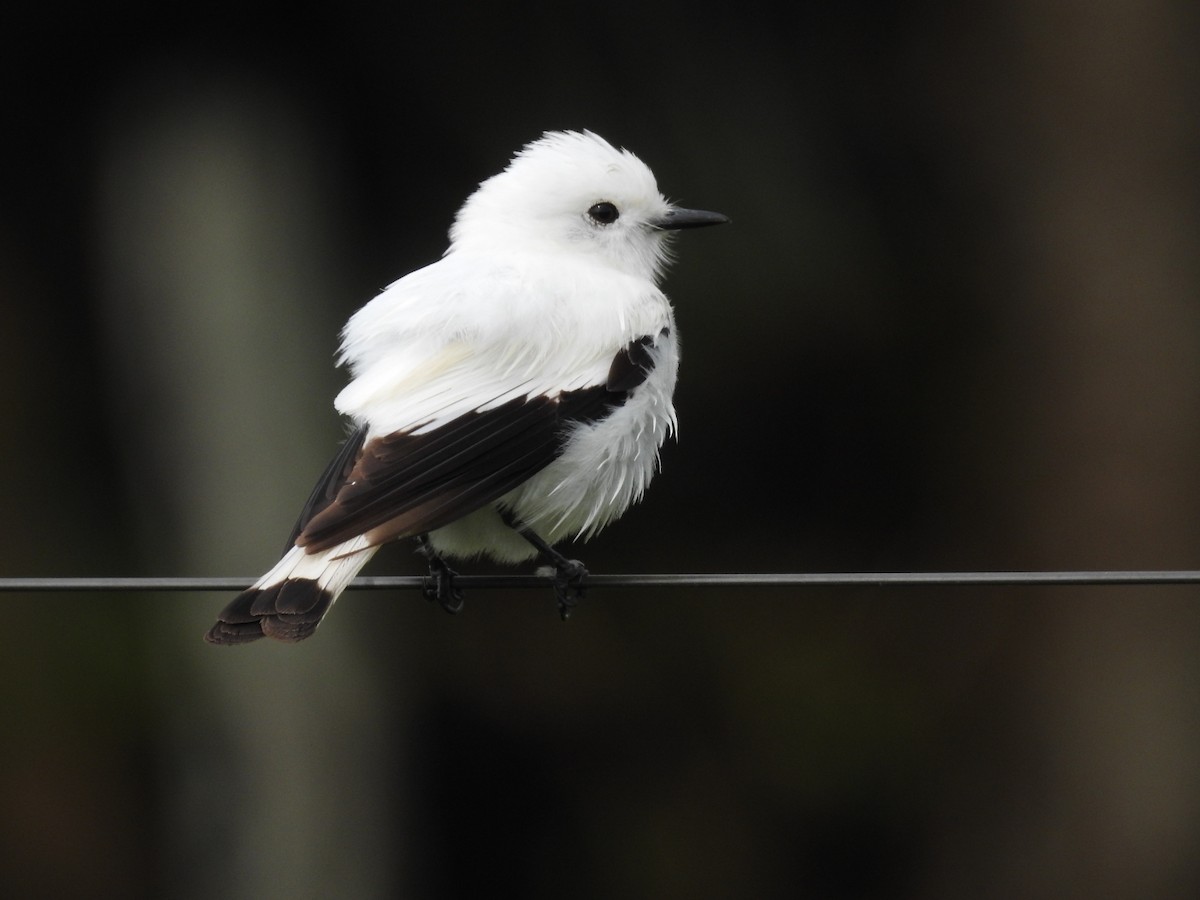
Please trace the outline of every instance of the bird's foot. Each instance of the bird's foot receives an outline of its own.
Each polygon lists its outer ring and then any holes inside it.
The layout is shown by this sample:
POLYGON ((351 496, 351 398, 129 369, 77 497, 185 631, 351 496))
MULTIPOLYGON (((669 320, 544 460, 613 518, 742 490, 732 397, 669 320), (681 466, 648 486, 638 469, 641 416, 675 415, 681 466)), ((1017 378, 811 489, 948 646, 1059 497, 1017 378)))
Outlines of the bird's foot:
POLYGON ((425 536, 417 537, 418 548, 417 552, 424 556, 429 566, 429 575, 424 578, 422 592, 428 602, 437 602, 447 613, 456 614, 464 608, 464 597, 462 591, 454 585, 454 580, 457 574, 434 549, 425 536))
POLYGON ((560 616, 563 621, 568 620, 574 608, 585 596, 585 580, 589 573, 581 561, 559 557, 553 564, 552 583, 560 616))
POLYGON ((526 526, 509 510, 501 510, 500 515, 505 522, 537 549, 539 561, 543 564, 537 569, 538 574, 551 578, 561 619, 566 621, 579 601, 584 598, 584 581, 589 573, 581 561, 568 559, 552 547, 549 543, 530 528, 526 526))
POLYGON ((447 613, 454 614, 461 612, 464 607, 464 597, 462 591, 454 585, 454 579, 457 573, 448 566, 444 565, 440 567, 431 566, 429 575, 424 578, 423 593, 426 599, 431 602, 437 602, 447 613))

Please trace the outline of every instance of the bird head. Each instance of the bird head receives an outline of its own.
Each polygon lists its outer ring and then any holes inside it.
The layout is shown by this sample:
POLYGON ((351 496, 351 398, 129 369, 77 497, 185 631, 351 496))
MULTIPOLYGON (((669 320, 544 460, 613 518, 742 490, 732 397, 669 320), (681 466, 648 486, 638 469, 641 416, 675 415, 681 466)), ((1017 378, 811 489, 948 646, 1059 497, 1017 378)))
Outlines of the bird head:
POLYGON ((589 259, 647 279, 656 279, 667 260, 667 237, 675 230, 729 221, 724 215, 674 207, 659 192, 652 171, 630 151, 618 149, 591 132, 548 132, 518 152, 504 171, 484 181, 459 211, 451 231, 451 251, 470 248, 487 252, 549 252, 589 259))

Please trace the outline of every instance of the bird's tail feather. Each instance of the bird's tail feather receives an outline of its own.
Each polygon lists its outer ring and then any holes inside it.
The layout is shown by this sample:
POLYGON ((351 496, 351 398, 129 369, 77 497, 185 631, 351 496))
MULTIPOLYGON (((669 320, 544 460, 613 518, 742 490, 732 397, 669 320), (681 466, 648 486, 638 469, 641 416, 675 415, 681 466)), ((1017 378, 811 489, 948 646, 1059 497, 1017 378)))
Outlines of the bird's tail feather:
POLYGON ((218 621, 205 636, 209 642, 220 644, 244 643, 267 637, 289 642, 296 642, 311 636, 340 594, 373 555, 378 547, 368 545, 366 537, 357 537, 331 548, 310 554, 295 546, 267 573, 250 588, 239 595, 218 615, 218 621))

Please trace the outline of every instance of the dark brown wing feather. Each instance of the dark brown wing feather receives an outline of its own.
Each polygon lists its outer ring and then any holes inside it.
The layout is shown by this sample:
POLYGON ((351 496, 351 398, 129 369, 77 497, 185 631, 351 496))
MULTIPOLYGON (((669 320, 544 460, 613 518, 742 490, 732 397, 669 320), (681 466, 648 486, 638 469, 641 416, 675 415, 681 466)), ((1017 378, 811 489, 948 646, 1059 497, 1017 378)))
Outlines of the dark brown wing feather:
POLYGON ((440 428, 420 434, 402 432, 366 439, 365 428, 356 431, 324 472, 305 507, 293 535, 293 543, 315 553, 366 533, 373 544, 435 530, 501 497, 533 476, 559 455, 569 423, 598 421, 624 402, 629 393, 643 382, 653 367, 653 338, 647 337, 632 342, 614 358, 606 384, 550 397, 517 398, 490 410, 470 412, 440 428))
POLYGON ((517 398, 491 410, 469 413, 439 429, 421 434, 397 433, 366 440, 332 501, 322 507, 302 527, 295 542, 312 552, 330 548, 357 535, 370 534, 373 543, 434 530, 455 520, 496 499, 527 480, 551 462, 560 452, 563 428, 570 421, 595 412, 620 398, 599 387, 558 397, 517 398))
MULTIPOLYGON (((644 382, 654 368, 656 359, 654 352, 656 340, 653 336, 647 335, 631 342, 616 355, 611 364, 606 383, 607 388, 611 392, 626 394, 644 382)), ((670 328, 663 328, 658 336, 664 337, 670 334, 670 328)))
POLYGON ((339 489, 349 477, 363 444, 367 431, 366 426, 359 426, 347 439, 321 475, 301 512, 284 548, 284 554, 295 545, 296 540, 312 518, 326 508, 334 500, 339 489))

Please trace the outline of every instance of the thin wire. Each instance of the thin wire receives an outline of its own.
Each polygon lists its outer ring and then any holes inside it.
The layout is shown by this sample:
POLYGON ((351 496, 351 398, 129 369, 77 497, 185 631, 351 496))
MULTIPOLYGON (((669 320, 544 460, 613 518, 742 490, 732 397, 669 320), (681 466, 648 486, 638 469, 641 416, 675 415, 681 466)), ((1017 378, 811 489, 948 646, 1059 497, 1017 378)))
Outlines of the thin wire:
MULTIPOLYGON (((676 587, 740 587, 947 586, 994 586, 1170 585, 1200 584, 1200 571, 1057 571, 866 573, 633 574, 591 575, 586 580, 587 588, 676 587)), ((252 584, 255 578, 220 577, 48 578, 0 578, 0 593, 23 592, 149 592, 240 591, 252 584)), ((476 576, 457 576, 456 584, 465 589, 520 589, 545 587, 547 579, 526 575, 476 576)), ((427 580, 422 576, 360 577, 350 584, 350 589, 379 590, 422 590, 427 580)))

